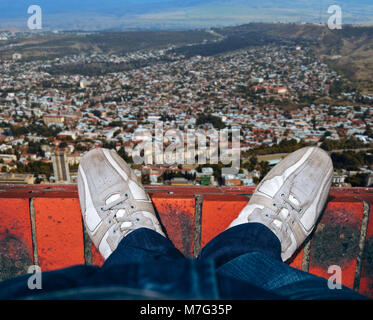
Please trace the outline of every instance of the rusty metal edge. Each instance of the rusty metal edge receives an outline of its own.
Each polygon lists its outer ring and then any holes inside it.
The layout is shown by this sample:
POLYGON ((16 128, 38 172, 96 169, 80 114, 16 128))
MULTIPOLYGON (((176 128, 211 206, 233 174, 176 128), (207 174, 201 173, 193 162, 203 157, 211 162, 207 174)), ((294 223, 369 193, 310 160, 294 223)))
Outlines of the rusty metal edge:
POLYGON ((82 218, 82 225, 84 249, 84 256, 85 264, 88 265, 92 265, 92 243, 88 233, 87 232, 84 223, 83 216, 82 218))
POLYGON ((32 245, 33 251, 33 257, 34 265, 39 265, 38 254, 37 240, 36 225, 36 213, 34 203, 34 198, 30 198, 29 203, 30 218, 31 226, 32 245))
POLYGON ((202 224, 202 216, 203 196, 201 195, 195 195, 195 213, 194 220, 195 218, 194 225, 194 237, 193 252, 193 256, 197 258, 200 253, 201 249, 201 244, 202 224))
POLYGON ((309 236, 305 241, 303 250, 302 263, 301 270, 305 272, 309 272, 310 257, 311 251, 311 237, 309 236))
POLYGON ((355 291, 359 291, 360 286, 360 282, 363 258, 367 232, 369 220, 370 206, 368 202, 364 201, 363 202, 363 217, 361 226, 360 230, 359 247, 359 251, 356 260, 356 265, 354 281, 353 288, 355 291))
MULTIPOLYGON (((78 197, 77 185, 0 185, 0 198, 33 198, 44 197, 57 198, 62 196, 75 198, 78 197)), ((168 194, 176 196, 189 194, 193 196, 197 194, 204 195, 219 195, 223 196, 238 195, 250 196, 253 191, 253 187, 229 187, 225 186, 220 188, 216 187, 190 186, 156 186, 148 185, 144 187, 150 193, 168 194)), ((330 193, 333 198, 332 200, 337 201, 343 200, 343 197, 350 196, 355 198, 357 194, 361 197, 366 196, 373 196, 373 188, 332 188, 330 193)))

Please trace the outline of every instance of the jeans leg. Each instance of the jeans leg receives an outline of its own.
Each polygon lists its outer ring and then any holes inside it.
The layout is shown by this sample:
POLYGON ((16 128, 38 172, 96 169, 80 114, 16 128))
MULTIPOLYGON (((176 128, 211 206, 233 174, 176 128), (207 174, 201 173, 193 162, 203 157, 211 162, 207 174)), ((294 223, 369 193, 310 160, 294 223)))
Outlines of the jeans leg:
POLYGON ((239 280, 258 287, 288 299, 363 299, 364 297, 345 287, 340 290, 333 290, 329 289, 327 280, 293 268, 282 262, 281 255, 281 246, 280 242, 273 232, 264 225, 257 223, 247 223, 227 230, 207 244, 201 253, 199 259, 209 258, 214 260, 217 268, 217 274, 239 280))
POLYGON ((220 234, 209 242, 202 250, 198 258, 199 259, 204 259, 208 258, 214 260, 217 268, 238 257, 249 252, 261 252, 276 260, 282 261, 281 258, 281 245, 275 234, 262 224, 258 223, 247 223, 229 229, 220 234))
POLYGON ((177 250, 171 241, 153 230, 145 228, 141 228, 132 232, 123 239, 119 244, 117 248, 104 263, 103 268, 132 263, 150 263, 161 260, 173 260, 186 259, 178 249, 177 250))
POLYGON ((100 269, 99 267, 95 266, 78 265, 68 268, 47 272, 41 273, 40 282, 41 288, 29 288, 29 282, 31 278, 31 283, 33 283, 33 274, 26 274, 0 282, 0 300, 5 300, 22 299, 26 297, 34 296, 56 291, 70 289, 78 288, 84 285, 97 275, 100 269))
POLYGON ((143 228, 134 231, 122 240, 116 249, 104 264, 103 268, 92 266, 81 265, 55 271, 42 273, 42 290, 30 290, 28 286, 28 280, 33 275, 29 274, 5 281, 0 283, 0 299, 15 299, 23 297, 44 294, 55 291, 78 288, 88 286, 115 284, 122 285, 129 284, 136 286, 135 275, 147 265, 152 266, 152 262, 167 263, 170 259, 183 261, 184 257, 173 245, 171 241, 150 229, 143 228), (125 268, 126 272, 123 276, 123 268, 125 268), (138 266, 143 266, 142 269, 138 266))

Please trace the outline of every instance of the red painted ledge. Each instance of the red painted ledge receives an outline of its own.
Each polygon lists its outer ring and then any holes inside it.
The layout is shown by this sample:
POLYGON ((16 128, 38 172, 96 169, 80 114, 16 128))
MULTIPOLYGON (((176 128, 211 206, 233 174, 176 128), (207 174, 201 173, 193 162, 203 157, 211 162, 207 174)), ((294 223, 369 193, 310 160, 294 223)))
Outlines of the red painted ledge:
MULTIPOLYGON (((76 186, 66 185, 40 185, 36 186, 4 185, 0 187, 0 281, 27 272, 27 268, 33 264, 38 264, 43 271, 54 270, 78 264, 87 264, 102 265, 103 259, 84 231, 76 186)), ((347 286, 373 298, 373 188, 333 188, 330 193, 327 206, 315 231, 288 263, 294 267, 327 278, 331 276, 328 272, 328 266, 337 265, 342 268, 342 283, 347 286)), ((255 188, 249 187, 222 187, 146 186, 168 236, 178 249, 186 256, 196 256, 207 242, 224 230, 246 204, 255 188)))

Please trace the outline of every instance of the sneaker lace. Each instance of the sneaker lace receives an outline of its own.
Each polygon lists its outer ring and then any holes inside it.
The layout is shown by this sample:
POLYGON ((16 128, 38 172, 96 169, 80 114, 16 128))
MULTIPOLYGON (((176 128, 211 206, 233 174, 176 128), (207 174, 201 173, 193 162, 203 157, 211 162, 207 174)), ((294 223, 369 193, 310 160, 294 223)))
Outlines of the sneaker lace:
POLYGON ((266 217, 273 219, 271 220, 276 220, 281 222, 280 232, 283 239, 290 241, 290 232, 292 229, 291 227, 302 212, 302 208, 296 205, 290 201, 283 192, 280 196, 280 199, 275 200, 273 203, 273 209, 267 208, 264 213, 266 217), (284 209, 288 210, 288 215, 285 217, 283 217, 280 212, 284 209))
POLYGON ((132 205, 128 205, 127 202, 129 197, 127 193, 122 196, 114 201, 100 208, 104 212, 108 211, 110 216, 113 216, 108 219, 109 225, 116 221, 113 231, 114 234, 120 232, 124 236, 133 230, 139 227, 135 225, 141 220, 133 216, 124 215, 119 217, 117 214, 120 209, 128 210, 129 208, 134 209, 136 208, 132 205))

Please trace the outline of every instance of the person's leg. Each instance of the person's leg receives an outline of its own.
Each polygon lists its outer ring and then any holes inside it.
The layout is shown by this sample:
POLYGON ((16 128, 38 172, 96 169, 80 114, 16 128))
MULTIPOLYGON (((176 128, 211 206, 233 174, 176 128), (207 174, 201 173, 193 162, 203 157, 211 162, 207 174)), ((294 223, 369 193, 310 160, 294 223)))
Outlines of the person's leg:
POLYGON ((79 166, 78 181, 79 198, 85 227, 91 239, 105 259, 104 268, 129 263, 149 263, 163 259, 183 259, 183 256, 166 237, 156 214, 150 198, 142 184, 128 165, 114 150, 100 149, 94 149, 86 154, 82 159, 79 166))
MULTIPOLYGON (((182 269, 184 257, 179 250, 175 248, 171 241, 151 229, 141 228, 132 232, 121 241, 116 249, 105 262, 102 269, 98 267, 94 266, 81 265, 50 272, 45 272, 41 273, 41 289, 30 289, 28 285, 30 279, 33 275, 29 274, 5 281, 0 283, 0 299, 14 299, 35 296, 37 295, 49 297, 57 292, 69 290, 79 290, 80 288, 110 286, 129 286, 137 289, 143 285, 146 279, 155 286, 156 281, 156 277, 152 277, 150 269, 146 273, 145 270, 148 266, 165 270, 165 265, 170 265, 169 261, 178 262, 179 269, 182 269), (140 272, 143 276, 139 277, 140 272)), ((168 277, 172 277, 172 271, 171 269, 162 277, 164 281, 168 277)))
POLYGON ((36 281, 35 279, 36 274, 26 274, 0 282, 0 300, 6 300, 23 299, 27 297, 45 294, 52 292, 70 289, 75 289, 84 286, 90 279, 96 275, 100 268, 96 266, 79 265, 59 270, 48 272, 43 272, 39 274, 40 278, 36 281), (38 287, 34 287, 37 283, 38 287))
POLYGON ((164 235, 149 196, 129 166, 118 155, 115 151, 103 149, 94 149, 84 156, 79 166, 78 183, 79 198, 85 227, 91 239, 106 261, 102 269, 91 266, 79 266, 42 274, 43 282, 43 289, 30 292, 27 285, 29 275, 10 280, 0 285, 0 296, 6 296, 10 298, 27 294, 39 294, 87 286, 111 284, 125 285, 130 284, 136 287, 135 278, 140 282, 136 285, 140 286, 142 279, 136 278, 137 269, 145 270, 147 266, 151 266, 157 263, 176 261, 184 262, 185 258, 164 235), (15 289, 7 292, 7 286, 11 286, 15 289), (127 266, 124 273, 123 266, 127 266))
POLYGON ((315 226, 326 203, 332 182, 333 166, 330 156, 323 150, 313 147, 307 147, 292 153, 274 167, 258 185, 248 204, 239 214, 226 231, 211 241, 202 252, 200 258, 213 258, 220 274, 244 281, 288 298, 308 299, 361 298, 347 287, 340 290, 329 290, 326 280, 290 267, 283 263, 291 257, 311 233, 315 226))
MULTIPOLYGON (((225 231, 209 242, 202 250, 198 259, 214 259, 218 275, 237 280, 270 292, 286 299, 363 299, 364 297, 345 287, 340 290, 333 290, 329 289, 327 280, 299 270, 289 266, 282 261, 281 256, 281 243, 272 231, 262 224, 258 223, 249 223, 236 226, 225 231)), ((245 287, 241 286, 240 290, 244 293, 245 287)), ((249 286, 247 290, 253 290, 249 286)), ((222 291, 222 296, 226 293, 222 291)))
POLYGON ((177 250, 171 241, 153 230, 145 228, 140 228, 127 235, 119 244, 115 251, 111 254, 105 262, 102 268, 132 263, 151 263, 157 261, 164 260, 168 261, 186 259, 178 249, 177 250))
MULTIPOLYGON (((94 149, 87 153, 82 159, 79 166, 78 175, 78 191, 83 220, 86 229, 93 243, 94 243, 105 260, 109 258, 123 239, 137 229, 146 228, 158 233, 159 237, 152 236, 136 240, 145 245, 149 245, 150 238, 155 239, 159 242, 168 243, 167 239, 160 239, 165 236, 153 206, 150 198, 145 189, 131 168, 114 150, 100 149, 94 149)), ((135 244, 129 246, 134 248, 135 244)), ((116 256, 119 256, 118 251, 116 256)))

